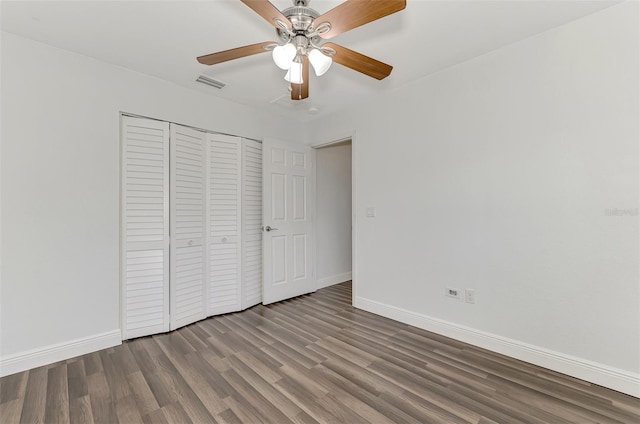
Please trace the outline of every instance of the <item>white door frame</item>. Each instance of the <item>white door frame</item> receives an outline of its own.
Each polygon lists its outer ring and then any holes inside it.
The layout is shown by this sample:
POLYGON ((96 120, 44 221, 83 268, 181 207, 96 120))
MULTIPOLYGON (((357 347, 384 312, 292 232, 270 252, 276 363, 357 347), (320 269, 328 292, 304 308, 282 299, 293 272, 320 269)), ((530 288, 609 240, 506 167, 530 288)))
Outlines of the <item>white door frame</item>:
MULTIPOLYGON (((356 140, 356 132, 354 130, 328 141, 323 141, 311 145, 312 148, 317 149, 345 142, 351 140, 351 167, 352 189, 351 211, 352 219, 352 306, 356 306, 357 292, 357 231, 357 191, 356 168, 357 147, 356 140)), ((318 263, 317 252, 316 248, 316 264, 318 263)), ((316 200, 316 218, 317 216, 317 198, 316 200)), ((317 218, 316 220, 316 234, 317 232, 317 218)), ((317 186, 315 191, 317 197, 317 186)), ((316 179, 316 187, 317 185, 317 177, 316 179)))

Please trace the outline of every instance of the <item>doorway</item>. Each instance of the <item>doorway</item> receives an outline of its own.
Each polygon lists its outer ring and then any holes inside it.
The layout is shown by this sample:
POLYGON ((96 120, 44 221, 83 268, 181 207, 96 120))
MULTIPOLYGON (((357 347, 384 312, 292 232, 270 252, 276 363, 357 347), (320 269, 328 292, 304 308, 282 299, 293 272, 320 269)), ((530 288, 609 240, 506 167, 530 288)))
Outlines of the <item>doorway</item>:
POLYGON ((316 249, 317 289, 352 280, 352 139, 348 139, 316 147, 316 249))

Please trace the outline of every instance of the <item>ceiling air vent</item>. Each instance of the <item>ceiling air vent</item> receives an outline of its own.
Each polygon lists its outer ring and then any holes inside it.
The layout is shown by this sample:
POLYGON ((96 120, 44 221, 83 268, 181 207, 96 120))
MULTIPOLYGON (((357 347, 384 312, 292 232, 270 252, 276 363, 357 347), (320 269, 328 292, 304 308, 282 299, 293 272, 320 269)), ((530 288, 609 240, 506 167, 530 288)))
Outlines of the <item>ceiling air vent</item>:
POLYGON ((218 89, 221 89, 226 86, 226 84, 222 82, 208 77, 203 75, 201 75, 196 79, 196 83, 197 82, 208 85, 214 87, 218 89))

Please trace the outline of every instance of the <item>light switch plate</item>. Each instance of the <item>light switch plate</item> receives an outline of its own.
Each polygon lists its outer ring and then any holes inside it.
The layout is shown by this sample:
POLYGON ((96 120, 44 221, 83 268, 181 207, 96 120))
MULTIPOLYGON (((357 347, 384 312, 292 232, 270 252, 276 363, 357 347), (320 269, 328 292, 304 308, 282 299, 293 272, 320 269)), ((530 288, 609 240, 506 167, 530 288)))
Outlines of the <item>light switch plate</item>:
POLYGON ((367 217, 373 218, 371 217, 376 217, 376 208, 374 207, 367 207, 366 211, 367 217))

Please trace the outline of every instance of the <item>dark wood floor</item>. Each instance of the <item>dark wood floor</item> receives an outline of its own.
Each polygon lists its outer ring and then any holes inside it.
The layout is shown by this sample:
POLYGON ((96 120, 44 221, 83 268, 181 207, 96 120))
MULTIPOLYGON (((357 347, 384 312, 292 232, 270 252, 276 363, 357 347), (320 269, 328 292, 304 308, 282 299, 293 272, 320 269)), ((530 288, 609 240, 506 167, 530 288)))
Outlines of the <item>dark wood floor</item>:
POLYGON ((345 283, 275 305, 254 307, 246 311, 208 319, 170 333, 128 341, 119 346, 2 378, 0 382, 0 419, 1 423, 138 423, 224 422, 233 423, 517 423, 640 423, 640 400, 635 398, 352 308, 350 304, 351 286, 345 283))

